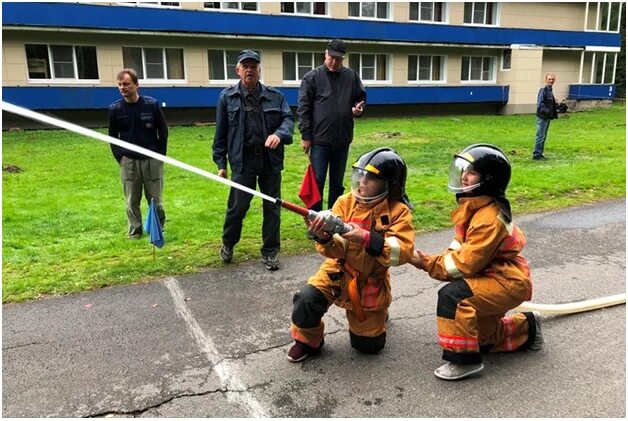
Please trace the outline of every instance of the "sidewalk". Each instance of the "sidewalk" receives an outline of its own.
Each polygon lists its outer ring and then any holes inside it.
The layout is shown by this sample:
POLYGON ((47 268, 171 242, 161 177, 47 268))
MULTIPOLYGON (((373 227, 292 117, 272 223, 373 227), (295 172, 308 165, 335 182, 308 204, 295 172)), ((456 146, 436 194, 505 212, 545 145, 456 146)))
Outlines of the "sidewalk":
MULTIPOLYGON (((281 271, 267 272, 259 261, 194 274, 3 307, 3 409, 3 417, 91 417, 95 416, 196 417, 626 417, 625 305, 568 316, 547 318, 544 325, 545 347, 539 352, 488 355, 482 375, 459 382, 443 382, 431 373, 442 362, 436 339, 435 313, 437 290, 443 285, 408 265, 392 270, 393 300, 387 346, 380 355, 363 355, 351 350, 344 313, 334 306, 324 319, 326 326, 326 344, 321 356, 293 365, 284 358, 291 340, 288 332, 293 295, 315 271, 323 258, 314 253, 282 259, 281 271)), ((524 255, 530 261, 535 285, 533 302, 553 304, 625 293, 625 202, 620 200, 555 212, 514 218, 529 239, 524 255)), ((453 234, 449 230, 416 237, 418 246, 435 253, 448 245, 453 234)))

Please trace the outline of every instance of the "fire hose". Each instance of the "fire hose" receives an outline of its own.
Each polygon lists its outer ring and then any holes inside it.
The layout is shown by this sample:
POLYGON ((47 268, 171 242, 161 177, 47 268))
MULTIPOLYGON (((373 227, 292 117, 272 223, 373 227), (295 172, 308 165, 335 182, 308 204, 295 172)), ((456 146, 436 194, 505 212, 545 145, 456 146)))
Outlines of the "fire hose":
MULTIPOLYGON (((177 160, 141 147, 86 128, 81 126, 2 101, 2 110, 57 127, 58 127, 101 141, 119 146, 202 176, 248 193, 273 203, 310 220, 314 220, 320 213, 300 206, 279 198, 272 197, 227 179, 177 160)), ((518 311, 537 311, 544 314, 568 314, 593 310, 626 303, 626 293, 616 295, 583 301, 563 304, 540 304, 529 302, 524 302, 514 310, 518 311)), ((324 222, 324 230, 332 234, 342 234, 350 231, 352 227, 344 222, 338 217, 324 211, 320 215, 324 222)))

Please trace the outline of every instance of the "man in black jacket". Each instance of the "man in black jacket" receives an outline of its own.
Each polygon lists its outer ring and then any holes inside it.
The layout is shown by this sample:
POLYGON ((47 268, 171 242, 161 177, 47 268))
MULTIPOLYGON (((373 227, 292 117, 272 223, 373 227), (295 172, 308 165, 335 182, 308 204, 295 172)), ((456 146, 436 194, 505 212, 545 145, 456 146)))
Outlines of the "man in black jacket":
MULTIPOLYGON (((138 77, 134 69, 124 69, 117 74, 118 87, 122 98, 111 104, 108 109, 109 115, 109 123, 108 132, 109 136, 137 145, 166 156, 168 133, 168 128, 162 111, 158 101, 151 97, 138 94, 138 77)), ((140 206, 143 188, 148 203, 153 198, 161 226, 165 225, 165 212, 162 202, 163 180, 163 162, 112 144, 111 148, 115 159, 120 165, 121 180, 125 197, 128 222, 128 233, 129 239, 140 239, 142 234, 142 220, 140 206)))
MULTIPOLYGON (((344 193, 343 182, 350 144, 353 138, 353 118, 363 115, 366 93, 359 75, 352 69, 343 67, 343 60, 346 53, 346 48, 343 40, 335 39, 329 43, 326 51, 324 64, 305 74, 300 85, 297 113, 299 117, 299 128, 302 138, 301 145, 306 153, 309 153, 319 191, 322 197, 327 173, 329 169, 329 187, 327 208, 331 209, 337 198, 344 193)), ((312 206, 313 210, 320 211, 322 207, 322 200, 312 206)))
POLYGON ((552 86, 555 83, 556 77, 554 73, 548 73, 545 77, 545 87, 541 88, 539 91, 537 99, 537 110, 536 114, 537 118, 537 129, 535 145, 533 156, 533 160, 546 160, 547 158, 543 155, 545 142, 551 119, 552 120, 558 118, 558 105, 553 94, 552 86))

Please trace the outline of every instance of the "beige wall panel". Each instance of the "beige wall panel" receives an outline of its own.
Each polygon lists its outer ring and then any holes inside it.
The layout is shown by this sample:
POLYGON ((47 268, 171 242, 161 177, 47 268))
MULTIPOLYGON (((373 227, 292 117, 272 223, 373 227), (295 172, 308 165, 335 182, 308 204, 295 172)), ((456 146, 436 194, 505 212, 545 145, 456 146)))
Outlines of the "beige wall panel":
POLYGON ((448 2, 447 6, 449 9, 449 24, 454 25, 462 25, 464 16, 464 3, 460 2, 448 2))
POLYGON ((12 64, 3 62, 3 84, 5 83, 8 85, 19 85, 24 86, 27 82, 27 68, 25 63, 19 64, 12 64))
POLYGON ((202 10, 204 9, 203 4, 203 2, 198 2, 184 1, 180 3, 181 9, 186 10, 202 10))
POLYGON ((542 66, 543 49, 512 49, 512 69, 507 72, 498 71, 498 84, 510 85, 509 104, 514 105, 527 105, 534 106, 539 87, 538 84, 538 75, 542 66))
POLYGON ((539 3, 517 2, 501 2, 500 27, 543 29, 551 28, 557 30, 561 30, 580 31, 584 29, 585 7, 586 3, 582 2, 578 3, 539 3))
POLYGON ((109 86, 117 84, 116 77, 117 73, 123 68, 122 63, 122 55, 119 47, 112 46, 97 47, 97 55, 99 66, 99 75, 102 86, 109 86))
POLYGON ((348 18, 348 2, 329 2, 328 5, 331 17, 335 18, 344 19, 348 18))
POLYGON ((580 64, 580 52, 572 51, 559 51, 545 50, 543 58, 543 62, 542 73, 538 79, 539 86, 543 86, 545 74, 551 72, 556 74, 556 81, 553 88, 555 97, 558 102, 567 97, 569 85, 578 83, 579 70, 580 64))
POLYGON ((207 53, 205 49, 197 48, 187 48, 185 52, 185 58, 184 56, 186 71, 186 78, 189 86, 201 86, 207 84, 208 80, 207 65, 207 53))
POLYGON ((392 5, 392 16, 395 22, 409 22, 409 2, 393 2, 392 5))
POLYGON ((258 2, 258 5, 260 13, 265 14, 281 15, 281 7, 280 2, 276 2, 274 1, 272 2, 258 2))

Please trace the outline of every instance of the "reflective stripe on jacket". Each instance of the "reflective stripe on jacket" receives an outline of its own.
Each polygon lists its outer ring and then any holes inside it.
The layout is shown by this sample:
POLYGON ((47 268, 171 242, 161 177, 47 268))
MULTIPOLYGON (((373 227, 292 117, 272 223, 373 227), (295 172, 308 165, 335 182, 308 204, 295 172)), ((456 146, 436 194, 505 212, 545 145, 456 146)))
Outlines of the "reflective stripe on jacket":
POLYGON ((388 307, 392 299, 388 267, 402 265, 410 261, 413 254, 415 233, 412 223, 412 216, 408 207, 401 202, 385 200, 371 208, 365 207, 358 203, 350 192, 339 198, 331 211, 345 222, 352 222, 371 232, 370 247, 348 241, 336 234, 327 244, 316 244, 317 251, 327 258, 320 269, 329 274, 344 272, 342 290, 336 304, 342 307, 350 309, 351 305, 347 292, 346 285, 352 277, 343 266, 344 261, 358 273, 358 287, 360 291, 364 310, 377 310, 388 307))
POLYGON ((520 253, 526 243, 526 239, 522 231, 512 223, 507 223, 493 197, 487 196, 460 198, 458 208, 452 212, 452 220, 455 225, 455 237, 448 249, 440 255, 426 257, 426 269, 432 278, 447 281, 465 278, 482 277, 501 278, 526 281, 530 281, 530 272, 527 260, 522 257, 520 253))

